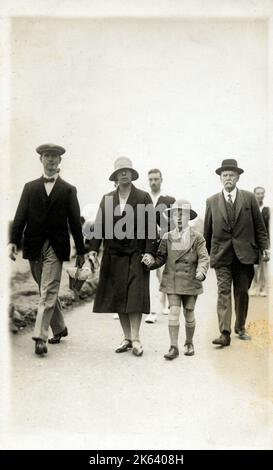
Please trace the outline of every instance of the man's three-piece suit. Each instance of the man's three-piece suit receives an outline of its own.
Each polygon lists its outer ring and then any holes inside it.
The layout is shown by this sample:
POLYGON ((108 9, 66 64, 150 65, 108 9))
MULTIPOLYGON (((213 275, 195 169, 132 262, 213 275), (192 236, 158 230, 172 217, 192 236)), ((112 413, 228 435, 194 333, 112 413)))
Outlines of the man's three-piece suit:
POLYGON ((223 192, 216 194, 208 199, 204 227, 204 235, 211 262, 211 267, 215 268, 218 288, 218 299, 217 308, 220 332, 231 332, 232 305, 231 300, 231 284, 233 284, 236 317, 235 332, 244 331, 248 308, 248 291, 254 275, 254 264, 258 262, 259 252, 268 248, 268 238, 265 226, 254 193, 237 189, 236 199, 230 202, 226 199, 223 192))

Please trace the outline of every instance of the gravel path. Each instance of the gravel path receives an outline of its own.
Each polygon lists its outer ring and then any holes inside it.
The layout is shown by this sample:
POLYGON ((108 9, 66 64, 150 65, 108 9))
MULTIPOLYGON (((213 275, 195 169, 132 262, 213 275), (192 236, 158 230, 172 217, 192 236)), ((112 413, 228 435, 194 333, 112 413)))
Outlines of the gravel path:
MULTIPOLYGON (((4 441, 4 448, 98 449, 154 449, 239 448, 244 449, 273 448, 272 437, 273 394, 269 382, 269 351, 271 347, 266 318, 267 300, 262 298, 252 299, 249 318, 253 342, 243 342, 233 335, 231 348, 218 349, 211 344, 211 340, 218 334, 215 307, 216 283, 213 270, 205 283, 205 294, 199 297, 197 305, 197 328, 195 338, 196 355, 192 357, 181 356, 173 362, 164 361, 163 354, 168 350, 167 316, 160 316, 157 324, 142 324, 143 357, 136 358, 130 352, 118 355, 113 352, 121 338, 119 322, 113 319, 110 314, 94 314, 90 303, 65 314, 70 335, 58 345, 49 345, 49 355, 42 359, 34 355, 34 346, 30 333, 16 335, 11 338, 11 382, 9 424, 4 441)), ((182 350, 185 329, 181 327, 180 341, 182 350)))

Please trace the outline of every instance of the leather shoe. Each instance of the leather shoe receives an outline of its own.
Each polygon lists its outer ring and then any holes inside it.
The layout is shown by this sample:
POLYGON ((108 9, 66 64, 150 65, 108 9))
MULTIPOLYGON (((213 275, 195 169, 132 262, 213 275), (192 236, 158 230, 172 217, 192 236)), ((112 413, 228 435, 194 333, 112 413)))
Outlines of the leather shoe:
POLYGON ((246 333, 246 331, 241 330, 237 333, 239 334, 239 339, 244 340, 251 340, 251 336, 246 333))
POLYGON ((140 341, 136 340, 138 341, 133 341, 133 347, 132 352, 135 356, 139 356, 138 357, 143 355, 143 348, 140 342, 140 341))
POLYGON ((61 338, 64 337, 68 336, 68 330, 66 326, 63 331, 55 335, 50 339, 47 341, 51 344, 56 344, 60 343, 61 338))
POLYGON ((157 314, 152 312, 147 316, 147 317, 145 321, 146 323, 150 323, 152 324, 156 322, 157 320, 157 314))
POLYGON ((185 343, 184 348, 184 355, 189 356, 193 356, 195 352, 194 353, 194 348, 192 343, 185 343))
POLYGON ((120 345, 115 351, 117 353, 122 353, 128 351, 130 349, 132 349, 132 341, 130 340, 124 339, 120 345))
POLYGON ((40 339, 36 339, 35 342, 35 354, 40 355, 42 355, 47 353, 47 348, 46 343, 45 341, 40 339))
POLYGON ((179 351, 177 347, 173 345, 172 344, 168 352, 168 354, 167 352, 164 356, 164 358, 168 360, 172 360, 179 356, 179 351))
POLYGON ((224 347, 225 346, 229 346, 231 342, 231 339, 229 334, 224 334, 222 333, 219 338, 214 339, 212 342, 212 344, 216 345, 220 345, 224 347))

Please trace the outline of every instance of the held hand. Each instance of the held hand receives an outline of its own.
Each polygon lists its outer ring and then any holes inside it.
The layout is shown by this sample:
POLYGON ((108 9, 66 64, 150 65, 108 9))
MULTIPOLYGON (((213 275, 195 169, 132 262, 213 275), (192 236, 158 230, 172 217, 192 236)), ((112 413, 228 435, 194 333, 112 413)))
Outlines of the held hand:
POLYGON ((195 279, 199 281, 203 281, 205 280, 205 276, 204 274, 200 272, 196 272, 195 279))
POLYGON ((80 268, 84 265, 85 261, 85 259, 84 255, 77 255, 76 260, 76 266, 80 268))
POLYGON ((8 246, 8 255, 11 260, 15 261, 16 259, 16 257, 18 253, 17 249, 17 245, 12 243, 11 242, 8 246))
POLYGON ((270 259, 270 251, 268 250, 264 250, 262 254, 262 259, 264 262, 268 262, 270 259))
POLYGON ((155 260, 153 256, 151 254, 147 253, 143 255, 141 262, 142 262, 148 267, 150 267, 153 263, 154 265, 155 260))

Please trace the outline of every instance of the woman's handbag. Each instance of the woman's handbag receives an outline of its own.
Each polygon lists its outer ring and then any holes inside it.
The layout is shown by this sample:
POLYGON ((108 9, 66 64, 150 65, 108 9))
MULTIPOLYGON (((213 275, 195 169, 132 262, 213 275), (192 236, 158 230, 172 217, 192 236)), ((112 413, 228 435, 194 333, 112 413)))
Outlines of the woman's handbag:
POLYGON ((91 274, 91 269, 88 267, 81 267, 83 268, 75 267, 71 267, 67 269, 67 272, 69 276, 69 288, 74 291, 79 292, 80 292, 81 289, 83 285, 91 274))

